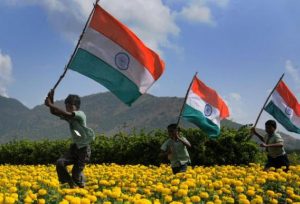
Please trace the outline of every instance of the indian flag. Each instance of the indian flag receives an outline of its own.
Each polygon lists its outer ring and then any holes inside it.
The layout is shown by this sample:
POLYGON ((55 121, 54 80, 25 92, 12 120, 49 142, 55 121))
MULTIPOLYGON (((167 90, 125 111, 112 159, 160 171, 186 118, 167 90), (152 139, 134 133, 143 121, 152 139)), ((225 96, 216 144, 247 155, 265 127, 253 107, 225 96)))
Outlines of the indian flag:
POLYGON ((289 131, 291 132, 300 133, 300 105, 297 100, 295 96, 290 90, 286 84, 282 81, 280 81, 273 93, 271 97, 271 99, 267 106, 265 108, 266 111, 271 115, 284 127, 289 131))
POLYGON ((200 128, 204 131, 211 137, 217 137, 220 133, 220 121, 225 118, 229 116, 229 111, 227 106, 220 96, 218 95, 216 91, 212 89, 207 86, 195 76, 193 80, 189 91, 187 97, 186 101, 182 115, 183 118, 191 122, 200 128))
POLYGON ((156 53, 144 45, 142 41, 128 28, 108 13, 98 5, 95 5, 95 9, 90 21, 85 31, 74 56, 67 67, 90 78, 103 85, 118 97, 122 101, 129 106, 140 96, 145 93, 162 74, 164 70, 164 63, 156 53))

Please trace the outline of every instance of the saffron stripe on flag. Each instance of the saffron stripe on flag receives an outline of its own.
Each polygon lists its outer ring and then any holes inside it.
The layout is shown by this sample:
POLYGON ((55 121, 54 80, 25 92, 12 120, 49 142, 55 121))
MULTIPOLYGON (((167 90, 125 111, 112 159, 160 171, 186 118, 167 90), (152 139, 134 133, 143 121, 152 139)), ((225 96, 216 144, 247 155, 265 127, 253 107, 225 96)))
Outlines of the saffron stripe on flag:
POLYGON ((123 74, 129 79, 135 83, 139 88, 139 90, 142 94, 146 92, 152 85, 155 81, 150 72, 137 61, 121 47, 117 44, 116 44, 108 38, 100 34, 94 30, 90 28, 88 28, 80 43, 79 47, 94 55, 104 61, 112 67, 123 74), (116 56, 121 53, 128 57, 125 63, 129 63, 122 68, 118 67, 116 64, 116 56))
POLYGON ((149 70, 155 80, 156 80, 160 77, 164 70, 164 63, 155 52, 145 46, 143 42, 130 30, 116 19, 99 6, 96 5, 95 11, 93 16, 90 22, 90 27, 109 38, 117 44, 124 48, 129 53, 145 67, 149 70))
POLYGON ((300 117, 297 115, 295 113, 288 105, 286 102, 279 93, 278 93, 276 89, 272 95, 271 102, 272 100, 273 104, 277 106, 277 108, 281 110, 285 115, 285 117, 289 118, 289 119, 295 126, 300 127, 300 117))
POLYGON ((225 103, 222 99, 217 93, 216 91, 207 86, 201 81, 196 77, 193 83, 191 88, 195 94, 197 94, 203 100, 216 108, 220 111, 220 117, 221 119, 225 118, 229 116, 229 111, 226 104, 225 103))
POLYGON ((220 127, 220 120, 219 116, 220 114, 219 110, 215 108, 212 106, 209 107, 209 112, 206 111, 208 110, 205 110, 209 104, 208 104, 201 98, 191 89, 189 92, 186 102, 186 104, 190 106, 192 108, 205 114, 206 112, 207 114, 204 116, 207 118, 218 127, 220 127))
POLYGON ((277 85, 276 90, 281 96, 289 107, 293 109, 296 114, 300 117, 300 104, 299 104, 297 99, 293 93, 290 90, 286 84, 282 81, 279 81, 281 82, 277 85))

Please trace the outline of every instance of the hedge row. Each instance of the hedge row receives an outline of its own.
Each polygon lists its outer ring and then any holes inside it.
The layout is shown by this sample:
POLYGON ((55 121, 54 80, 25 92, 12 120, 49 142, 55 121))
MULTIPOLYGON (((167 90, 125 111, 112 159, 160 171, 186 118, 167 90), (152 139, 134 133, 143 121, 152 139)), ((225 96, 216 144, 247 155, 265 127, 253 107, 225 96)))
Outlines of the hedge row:
MULTIPOLYGON (((91 163, 107 163, 132 164, 157 165, 168 162, 165 158, 159 157, 160 149, 161 144, 168 138, 167 131, 157 130, 148 133, 142 132, 129 134, 119 133, 110 138, 103 135, 98 135, 92 145, 92 154, 91 163)), ((219 139, 209 139, 205 133, 198 129, 190 129, 182 130, 182 134, 191 142, 192 146, 189 151, 193 165, 211 165, 234 164, 239 165, 254 162, 258 152, 257 145, 250 140, 249 134, 249 130, 245 129, 236 130, 223 128, 219 139)), ((20 141, 13 141, 0 146, 0 164, 54 164, 57 159, 67 150, 70 144, 70 140, 58 140, 54 141, 50 140, 34 141, 29 141, 24 140, 20 141)))

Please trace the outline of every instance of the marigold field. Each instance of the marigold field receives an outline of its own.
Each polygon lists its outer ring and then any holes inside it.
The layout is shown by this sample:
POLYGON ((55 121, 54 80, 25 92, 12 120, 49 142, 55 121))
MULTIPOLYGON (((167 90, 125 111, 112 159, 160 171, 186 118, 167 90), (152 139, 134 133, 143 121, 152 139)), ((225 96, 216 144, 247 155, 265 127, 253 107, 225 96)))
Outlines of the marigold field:
POLYGON ((112 164, 108 165, 88 165, 85 169, 85 174, 87 178, 87 186, 83 189, 77 188, 73 189, 69 189, 59 185, 54 165, 47 166, 43 165, 32 166, 12 165, 0 165, 0 203, 58 203, 65 204, 69 203, 73 204, 104 203, 170 203, 174 204, 181 203, 295 203, 300 202, 300 166, 291 166, 289 171, 286 173, 281 169, 274 171, 265 172, 260 165, 252 164, 243 167, 239 166, 189 167, 187 172, 173 175, 169 166, 165 165, 158 167, 152 166, 132 165, 120 165, 112 164))

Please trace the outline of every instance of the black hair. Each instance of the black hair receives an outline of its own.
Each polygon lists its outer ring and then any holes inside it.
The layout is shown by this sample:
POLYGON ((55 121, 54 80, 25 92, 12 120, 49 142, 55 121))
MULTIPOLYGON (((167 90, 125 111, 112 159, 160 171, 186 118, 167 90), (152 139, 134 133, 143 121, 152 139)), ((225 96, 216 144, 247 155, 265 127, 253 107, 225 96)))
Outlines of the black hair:
POLYGON ((74 95, 70 94, 65 100, 64 103, 67 104, 75 105, 78 110, 80 108, 81 100, 80 102, 80 97, 78 95, 74 95))
POLYGON ((170 123, 167 127, 168 130, 175 130, 180 131, 180 128, 177 124, 173 123, 171 125, 170 123))
POLYGON ((268 120, 267 122, 266 120, 265 126, 271 126, 276 129, 277 127, 276 121, 274 120, 268 120))

